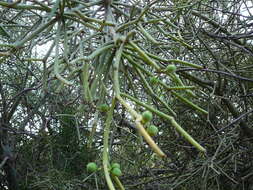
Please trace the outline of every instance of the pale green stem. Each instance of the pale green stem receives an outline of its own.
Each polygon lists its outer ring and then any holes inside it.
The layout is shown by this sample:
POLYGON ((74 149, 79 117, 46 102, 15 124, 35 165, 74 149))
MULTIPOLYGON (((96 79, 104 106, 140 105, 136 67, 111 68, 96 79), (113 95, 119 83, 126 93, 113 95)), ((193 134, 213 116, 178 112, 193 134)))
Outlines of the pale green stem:
POLYGON ((58 23, 58 27, 55 42, 56 40, 55 44, 56 42, 55 56, 54 71, 55 76, 56 74, 57 79, 58 79, 65 84, 70 85, 74 84, 72 83, 74 82, 71 82, 62 77, 59 72, 60 72, 59 69, 59 46, 60 34, 61 28, 60 23, 58 23))
POLYGON ((32 5, 28 5, 19 3, 17 4, 9 3, 2 1, 0 1, 0 6, 2 6, 8 8, 23 10, 39 10, 49 12, 52 10, 49 8, 47 8, 43 6, 43 7, 32 5))
POLYGON ((193 47, 185 42, 181 39, 178 38, 174 36, 169 33, 166 32, 162 29, 163 28, 158 25, 156 25, 157 29, 166 36, 177 42, 181 43, 181 44, 189 49, 193 49, 193 47))
POLYGON ((160 70, 160 68, 147 54, 142 50, 132 41, 129 42, 129 43, 140 56, 144 61, 153 67, 158 71, 160 70))
POLYGON ((191 107, 200 112, 205 114, 206 115, 209 113, 205 110, 201 108, 187 99, 183 97, 177 93, 173 91, 171 91, 171 93, 181 100, 183 102, 187 104, 191 107))
POLYGON ((199 69, 201 69, 204 67, 196 64, 194 64, 186 61, 175 59, 165 59, 158 56, 150 53, 148 52, 146 52, 148 56, 149 56, 154 59, 155 59, 164 63, 171 63, 169 64, 173 63, 177 63, 188 66, 199 69))
MULTIPOLYGON (((8 47, 15 48, 16 47, 15 44, 0 44, 0 47, 8 47)), ((6 53, 8 54, 7 51, 6 53)))
POLYGON ((113 179, 116 183, 120 190, 125 190, 125 189, 121 182, 117 176, 113 176, 113 179))
MULTIPOLYGON (((116 98, 114 98, 112 102, 112 105, 110 109, 107 117, 106 124, 104 131, 104 143, 103 158, 103 162, 104 172, 108 187, 111 190, 115 190, 115 188, 110 177, 108 166, 109 166, 109 162, 108 155, 109 147, 108 143, 109 139, 110 127, 113 117, 113 111, 115 106, 116 100, 116 98)), ((116 82, 115 79, 115 77, 119 77, 118 76, 118 67, 120 62, 121 56, 123 50, 124 44, 122 43, 118 51, 116 52, 116 56, 113 68, 114 70, 114 75, 116 71, 116 76, 114 76, 114 83, 115 81, 114 87, 116 85, 114 88, 116 96, 117 96, 117 93, 120 93, 119 89, 119 85, 118 78, 116 78, 116 82)))
POLYGON ((37 58, 24 58, 24 61, 29 61, 30 62, 35 61, 35 62, 39 61, 43 62, 43 59, 37 58))
MULTIPOLYGON (((178 77, 180 76, 175 73, 165 73, 170 77, 177 83, 182 86, 184 86, 184 85, 183 81, 178 77)), ((190 96, 195 97, 196 97, 195 93, 191 90, 187 89, 186 90, 186 91, 190 96)))
POLYGON ((146 131, 141 123, 142 118, 143 117, 139 114, 133 109, 124 101, 120 95, 119 77, 118 75, 119 69, 119 65, 123 49, 124 44, 122 43, 119 50, 116 53, 115 64, 114 62, 113 69, 113 84, 114 88, 115 96, 131 115, 135 120, 136 127, 140 133, 144 138, 149 145, 158 155, 162 157, 166 157, 166 156, 157 145, 146 131))
POLYGON ((134 119, 135 117, 135 123, 136 127, 140 133, 144 138, 149 145, 158 156, 162 157, 166 157, 165 153, 163 152, 150 136, 146 131, 141 123, 142 118, 143 117, 139 114, 133 109, 129 106, 121 96, 117 96, 117 98, 120 102, 126 109, 131 115, 134 119))
POLYGON ((109 155, 108 157, 109 151, 109 141, 110 127, 113 117, 113 111, 115 106, 116 100, 116 98, 115 97, 112 101, 112 104, 107 116, 107 117, 104 130, 103 149, 103 166, 105 178, 108 186, 109 190, 115 190, 115 188, 111 179, 108 166, 109 166, 109 155))
POLYGON ((80 23, 85 26, 91 29, 95 30, 99 32, 101 32, 101 29, 98 27, 97 27, 94 25, 87 22, 84 22, 84 21, 77 18, 72 15, 68 15, 64 14, 63 17, 66 19, 72 20, 78 23, 80 23))
POLYGON ((74 11, 83 21, 88 22, 92 22, 97 23, 104 26, 115 26, 115 23, 107 21, 105 21, 93 18, 86 16, 82 13, 80 11, 76 10, 77 11, 74 11))
POLYGON ((153 90, 149 84, 146 80, 144 76, 141 71, 137 68, 136 69, 136 70, 142 80, 144 85, 152 96, 154 97, 164 105, 173 116, 176 116, 176 114, 170 107, 167 103, 163 101, 160 97, 155 94, 153 90))
POLYGON ((92 100, 92 98, 89 85, 89 64, 87 63, 85 63, 82 70, 83 87, 84 93, 84 99, 89 102, 93 101, 92 100))
POLYGON ((71 61, 71 64, 73 64, 79 61, 86 61, 91 60, 102 53, 103 52, 114 47, 114 44, 108 44, 110 45, 103 46, 99 48, 91 54, 89 56, 85 56, 78 58, 74 59, 76 60, 71 61))
POLYGON ((123 24, 116 29, 116 32, 120 32, 122 31, 129 26, 131 26, 139 22, 150 7, 151 6, 146 6, 142 11, 140 14, 135 20, 131 21, 128 22, 123 24))
POLYGON ((19 48, 23 46, 23 44, 24 44, 28 41, 32 39, 41 32, 47 28, 51 25, 55 23, 57 20, 55 19, 50 20, 52 21, 47 22, 43 25, 42 25, 34 31, 29 35, 25 37, 25 38, 20 41, 15 42, 14 44, 15 48, 19 48))
POLYGON ((147 38, 147 41, 148 39, 151 43, 155 44, 159 44, 159 42, 152 37, 143 27, 141 24, 142 23, 138 23, 139 30, 143 35, 143 36, 147 38))
POLYGON ((113 72, 114 70, 113 74, 114 88, 115 95, 118 96, 120 95, 120 88, 118 72, 119 68, 119 65, 121 58, 123 50, 124 44, 122 43, 119 49, 120 50, 117 50, 115 58, 115 61, 113 65, 113 72))

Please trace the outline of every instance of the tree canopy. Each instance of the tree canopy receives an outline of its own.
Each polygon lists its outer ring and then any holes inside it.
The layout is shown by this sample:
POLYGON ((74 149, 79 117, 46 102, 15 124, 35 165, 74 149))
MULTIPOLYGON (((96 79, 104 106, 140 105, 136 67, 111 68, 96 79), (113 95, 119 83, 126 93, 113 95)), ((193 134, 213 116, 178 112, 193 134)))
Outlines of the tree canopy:
POLYGON ((237 1, 185 0, 176 1, 160 0, 53 0, 17 0, 15 1, 0 1, 0 184, 2 190, 37 189, 93 189, 125 190, 138 189, 144 190, 167 189, 179 190, 192 188, 202 190, 253 189, 253 129, 252 125, 253 81, 253 34, 253 3, 248 0, 237 1))

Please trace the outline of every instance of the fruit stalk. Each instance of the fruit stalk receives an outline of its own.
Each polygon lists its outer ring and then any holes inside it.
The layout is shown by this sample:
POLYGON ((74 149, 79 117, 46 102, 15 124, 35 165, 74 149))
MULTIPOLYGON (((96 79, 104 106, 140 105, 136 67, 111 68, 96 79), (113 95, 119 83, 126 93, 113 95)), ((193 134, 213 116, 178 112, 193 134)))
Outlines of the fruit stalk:
POLYGON ((127 104, 121 96, 117 96, 117 98, 124 107, 125 107, 135 120, 136 127, 140 133, 144 138, 149 145, 158 156, 162 157, 166 157, 166 155, 159 147, 150 136, 146 131, 141 123, 142 118, 143 117, 139 114, 127 104))
POLYGON ((131 100, 140 105, 144 107, 148 110, 152 111, 152 112, 157 114, 159 116, 170 121, 172 125, 184 138, 196 148, 200 151, 202 152, 206 152, 206 149, 203 147, 196 141, 192 138, 190 134, 189 134, 175 121, 174 117, 168 115, 150 106, 145 104, 146 103, 141 102, 135 98, 127 94, 123 93, 120 94, 125 97, 126 97, 131 100))

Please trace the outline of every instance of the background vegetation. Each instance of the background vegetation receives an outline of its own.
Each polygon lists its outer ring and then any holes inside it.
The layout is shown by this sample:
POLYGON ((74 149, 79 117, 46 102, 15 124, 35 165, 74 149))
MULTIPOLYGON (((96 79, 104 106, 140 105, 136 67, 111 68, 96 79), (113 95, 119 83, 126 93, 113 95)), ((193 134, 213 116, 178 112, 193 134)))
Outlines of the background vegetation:
POLYGON ((151 1, 147 0, 98 0, 94 1, 64 0, 47 1, 30 0, 0 1, 0 170, 0 188, 8 190, 29 189, 76 189, 122 189, 163 190, 171 189, 180 190, 192 188, 197 189, 248 190, 253 189, 253 145, 252 110, 253 98, 253 49, 252 40, 253 28, 252 1, 244 0, 219 1, 205 0, 182 0, 178 1, 160 0, 151 1), (120 163, 123 175, 118 178, 109 174, 112 161, 120 163), (150 123, 143 125, 141 114, 146 110, 153 112, 153 118, 150 123), (150 138, 145 129, 151 123, 159 128, 159 134, 150 138), (86 164, 90 162, 96 162, 100 170, 93 173, 86 172, 86 164), (176 65, 176 72, 170 71, 167 66, 176 65), (109 105, 103 110, 103 104, 109 105))

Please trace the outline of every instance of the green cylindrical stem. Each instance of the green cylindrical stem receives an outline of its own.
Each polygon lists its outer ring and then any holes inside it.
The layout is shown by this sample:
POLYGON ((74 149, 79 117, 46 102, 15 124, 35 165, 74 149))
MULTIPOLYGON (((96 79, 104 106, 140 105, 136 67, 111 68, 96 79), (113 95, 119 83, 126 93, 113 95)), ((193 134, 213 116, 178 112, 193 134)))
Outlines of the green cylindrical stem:
POLYGON ((103 149, 103 166, 105 178, 108 186, 109 190, 116 190, 111 179, 108 166, 109 166, 109 155, 108 157, 109 151, 109 142, 110 126, 112 121, 113 115, 113 111, 115 106, 116 100, 116 98, 114 98, 112 102, 112 104, 107 116, 107 117, 104 130, 103 149))

